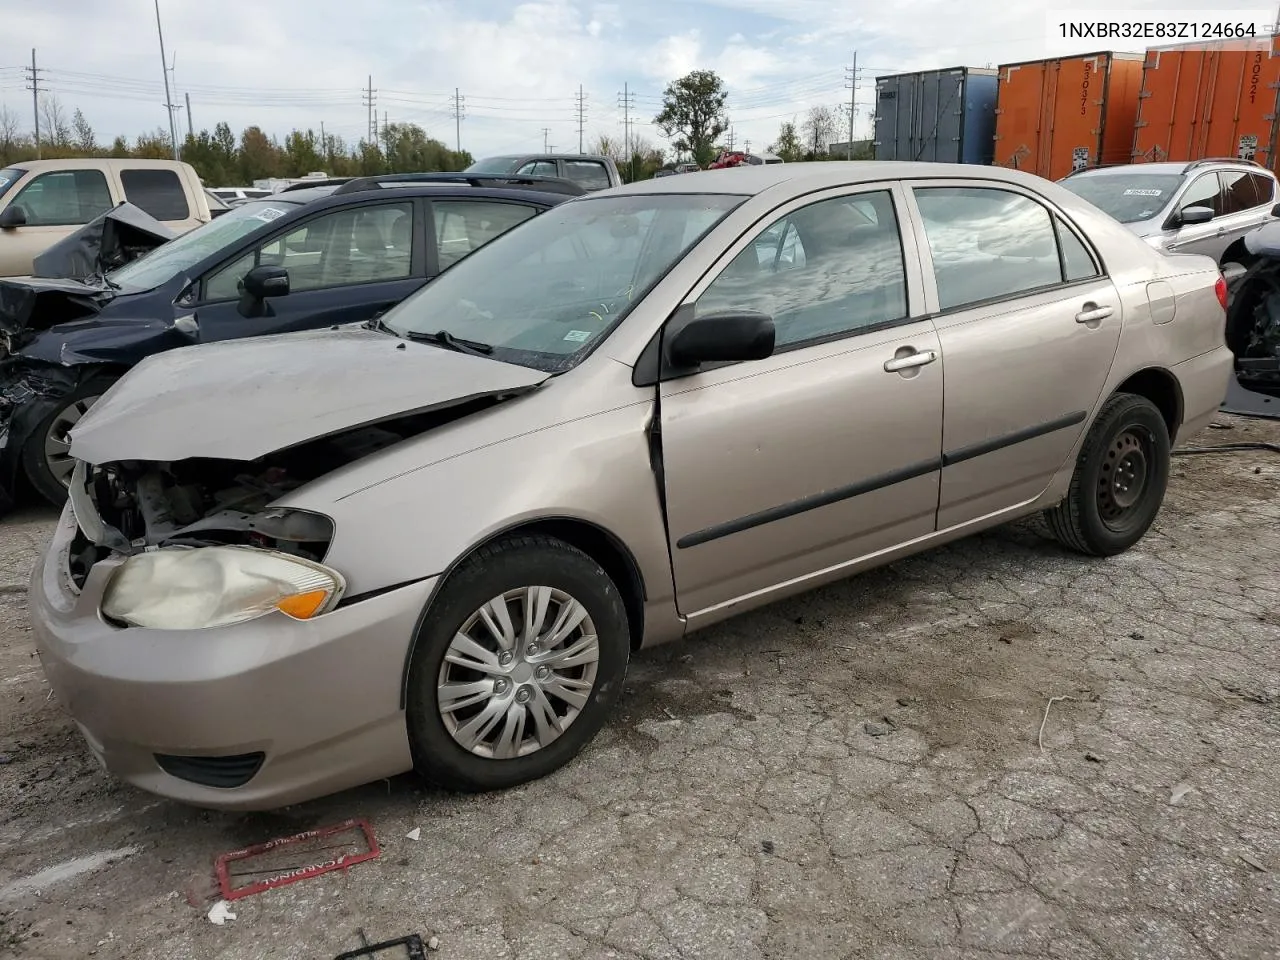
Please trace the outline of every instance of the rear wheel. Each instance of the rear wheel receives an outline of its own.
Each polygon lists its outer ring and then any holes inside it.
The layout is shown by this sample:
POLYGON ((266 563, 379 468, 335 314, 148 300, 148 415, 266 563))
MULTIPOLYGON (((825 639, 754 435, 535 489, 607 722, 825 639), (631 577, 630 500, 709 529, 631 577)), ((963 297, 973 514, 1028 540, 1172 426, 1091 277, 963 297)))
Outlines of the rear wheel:
POLYGON ((1171 446, 1167 427, 1161 413, 1149 399, 1131 394, 1118 394, 1107 401, 1088 434, 1080 452, 1067 497, 1058 506, 1046 512, 1045 517, 1054 536, 1068 548, 1090 556, 1110 556, 1126 551, 1142 538, 1155 520, 1163 500, 1170 472, 1171 446))
POLYGON ((501 790, 548 775, 572 759, 597 734, 620 695, 631 649, 628 623, 621 595, 604 570, 584 552, 551 537, 511 537, 481 549, 450 576, 430 608, 417 637, 408 684, 408 725, 416 769, 424 778, 446 789, 465 791, 501 790))
POLYGON ((57 402, 57 406, 38 423, 23 446, 22 457, 24 471, 37 492, 56 507, 65 502, 74 462, 70 454, 70 432, 87 411, 114 383, 114 378, 99 376, 87 380, 57 402))

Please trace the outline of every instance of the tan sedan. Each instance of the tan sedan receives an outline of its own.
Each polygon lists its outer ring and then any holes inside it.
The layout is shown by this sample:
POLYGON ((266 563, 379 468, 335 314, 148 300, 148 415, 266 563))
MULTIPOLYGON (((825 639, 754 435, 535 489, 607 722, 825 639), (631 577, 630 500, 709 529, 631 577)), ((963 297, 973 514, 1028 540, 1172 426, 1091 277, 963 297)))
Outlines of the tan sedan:
POLYGON ((29 591, 34 630, 50 683, 107 769, 149 791, 212 807, 266 809, 414 769, 448 789, 499 789, 543 776, 574 758, 610 716, 632 654, 774 600, 1041 510, 1066 547, 1103 559, 1132 547, 1158 515, 1169 474, 1171 443, 1206 426, 1224 397, 1233 362, 1224 340, 1225 284, 1211 259, 1157 253, 1109 217, 1052 182, 997 167, 833 162, 760 166, 652 181, 574 199, 498 238, 369 326, 185 348, 146 360, 114 386, 74 428, 71 501, 29 591))

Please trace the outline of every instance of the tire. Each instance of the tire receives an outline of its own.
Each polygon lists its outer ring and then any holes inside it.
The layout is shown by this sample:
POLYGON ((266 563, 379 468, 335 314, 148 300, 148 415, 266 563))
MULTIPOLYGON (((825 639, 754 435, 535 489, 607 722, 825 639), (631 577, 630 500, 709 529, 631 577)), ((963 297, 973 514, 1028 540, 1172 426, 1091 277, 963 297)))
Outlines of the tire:
POLYGON ((108 388, 114 384, 116 378, 101 375, 92 377, 78 385, 73 391, 59 400, 57 407, 38 422, 23 446, 21 456, 24 472, 35 490, 46 500, 55 506, 62 506, 67 498, 67 483, 70 477, 69 458, 53 456, 54 449, 65 449, 65 433, 108 388))
POLYGON ((630 630, 621 594, 602 567, 579 549, 545 535, 509 537, 479 549, 448 578, 420 624, 410 665, 407 693, 407 723, 415 767, 422 778, 449 791, 470 792, 501 790, 544 777, 569 762, 595 737, 620 697, 630 655, 630 630), (586 615, 557 645, 530 652, 524 632, 524 597, 529 590, 546 591, 544 627, 537 635, 544 641, 573 600, 586 615), (517 642, 500 661, 501 644, 480 617, 482 610, 507 610, 517 642), (569 666, 553 670, 553 653, 586 645, 588 653, 571 657, 569 666), (576 695, 573 707, 553 691, 567 681, 576 695), (546 722, 548 706, 555 712, 563 732, 536 723, 538 716, 546 722), (456 638, 472 637, 485 649, 479 653, 456 638), (591 663, 589 635, 597 637, 597 659, 591 663), (456 684, 453 696, 441 698, 442 684, 456 684), (484 669, 473 669, 445 656, 452 655, 484 669))
POLYGON ((1170 473, 1171 445, 1167 426, 1159 410, 1147 398, 1131 394, 1118 394, 1108 399, 1089 431, 1080 451, 1067 498, 1044 515, 1054 537, 1067 548, 1085 555, 1099 557, 1115 556, 1129 549, 1143 537, 1155 519, 1162 504, 1170 473))

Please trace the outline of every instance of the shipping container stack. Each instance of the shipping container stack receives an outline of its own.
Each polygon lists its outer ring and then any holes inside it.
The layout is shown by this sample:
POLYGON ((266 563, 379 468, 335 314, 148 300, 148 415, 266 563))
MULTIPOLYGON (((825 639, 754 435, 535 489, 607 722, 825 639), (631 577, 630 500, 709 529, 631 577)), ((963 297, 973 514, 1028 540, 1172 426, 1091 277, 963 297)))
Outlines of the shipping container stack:
POLYGON ((1055 180, 1087 167, 1130 163, 1143 73, 1143 54, 1100 52, 1090 54, 999 65, 995 127, 995 163, 1055 180))
POLYGON ((1280 54, 1275 36, 1256 40, 1225 41, 1154 48, 1147 50, 1131 162, 1158 161, 1188 161, 1209 158, 1234 158, 1253 160, 1274 170, 1280 170, 1277 154, 1277 97, 1280 92, 1280 54))
POLYGON ((874 141, 875 160, 989 164, 992 160, 996 90, 996 70, 955 66, 947 69, 876 77, 876 103, 874 141))

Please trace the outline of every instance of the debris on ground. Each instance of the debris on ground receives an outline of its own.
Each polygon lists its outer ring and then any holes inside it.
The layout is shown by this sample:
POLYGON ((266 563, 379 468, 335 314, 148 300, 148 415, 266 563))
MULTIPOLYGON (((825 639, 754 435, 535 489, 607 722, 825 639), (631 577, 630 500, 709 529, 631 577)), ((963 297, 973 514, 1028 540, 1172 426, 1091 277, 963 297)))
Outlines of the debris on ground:
POLYGON ((438 937, 432 935, 427 943, 427 947, 432 951, 438 951, 440 948, 440 941, 438 937))
POLYGON ((421 827, 416 827, 406 834, 406 839, 414 841, 420 840, 421 832, 421 827))
POLYGON ((381 852, 371 826, 365 820, 353 819, 335 825, 303 832, 293 836, 269 841, 218 856, 215 871, 222 899, 230 901, 346 868, 379 857, 381 852), (266 878, 251 881, 242 886, 236 886, 233 881, 257 876, 266 878), (305 857, 317 857, 300 863, 279 861, 297 861, 305 857), (246 861, 254 861, 254 866, 246 867, 246 861))
POLYGON ((882 737, 887 735, 890 731, 888 727, 882 724, 872 723, 869 722, 864 724, 863 728, 865 733, 873 737, 882 737))
POLYGON ((1192 785, 1183 783, 1173 787, 1170 802, 1172 804, 1176 804, 1181 801, 1184 797, 1195 789, 1192 785))
POLYGON ((773 840, 762 840, 761 847, 763 853, 772 855, 775 851, 775 846, 773 840))
POLYGON ((219 900, 208 912, 207 917, 214 925, 223 925, 227 920, 236 920, 236 914, 231 909, 229 904, 224 900, 219 900))
MULTIPOLYGON (((357 949, 339 954, 334 960, 365 960, 372 957, 376 953, 385 952, 399 947, 404 949, 404 955, 409 960, 424 960, 425 956, 424 944, 419 934, 411 934, 407 936, 374 944, 370 944, 362 928, 358 933, 362 946, 357 949)), ((431 941, 435 942, 437 946, 430 949, 438 949, 438 939, 432 936, 431 941)))

